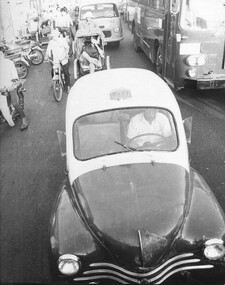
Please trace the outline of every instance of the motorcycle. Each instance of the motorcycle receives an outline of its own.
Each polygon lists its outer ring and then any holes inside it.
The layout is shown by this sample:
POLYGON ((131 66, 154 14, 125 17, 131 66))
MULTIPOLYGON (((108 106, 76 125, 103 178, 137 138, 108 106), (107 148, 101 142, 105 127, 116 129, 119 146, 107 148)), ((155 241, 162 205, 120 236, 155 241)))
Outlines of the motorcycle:
MULTIPOLYGON (((8 124, 8 125, 12 127, 15 126, 15 121, 19 114, 16 111, 12 103, 10 92, 6 88, 1 90, 0 91, 0 112, 1 122, 2 124, 5 120, 8 124)), ((24 94, 23 94, 26 90, 24 87, 24 82, 25 84, 26 80, 20 79, 19 81, 15 82, 14 88, 16 88, 17 95, 19 100, 18 104, 24 109, 24 94)))
POLYGON ((29 45, 22 47, 22 56, 30 63, 34 65, 38 65, 42 63, 44 59, 43 49, 40 46, 37 42, 31 41, 29 45))
POLYGON ((39 45, 39 44, 33 41, 27 40, 28 41, 20 42, 18 44, 18 40, 16 46, 10 47, 5 44, 4 45, 4 51, 5 57, 10 59, 14 61, 15 66, 16 66, 19 78, 22 79, 26 77, 28 73, 28 68, 31 64, 38 65, 42 63, 44 59, 43 50, 39 45))

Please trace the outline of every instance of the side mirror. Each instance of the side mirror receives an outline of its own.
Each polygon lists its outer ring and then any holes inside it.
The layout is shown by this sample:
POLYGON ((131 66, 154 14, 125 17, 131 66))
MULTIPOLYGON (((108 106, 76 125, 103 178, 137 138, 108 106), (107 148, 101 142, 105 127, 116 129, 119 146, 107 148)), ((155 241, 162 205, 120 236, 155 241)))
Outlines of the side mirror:
POLYGON ((171 0, 170 3, 170 12, 175 15, 180 11, 180 0, 171 0))
POLYGON ((62 131, 58 130, 57 131, 58 141, 59 143, 61 155, 62 157, 66 156, 66 133, 62 131))
POLYGON ((183 123, 184 127, 186 136, 187 143, 190 144, 191 144, 192 128, 192 117, 189 117, 185 119, 184 118, 183 123))

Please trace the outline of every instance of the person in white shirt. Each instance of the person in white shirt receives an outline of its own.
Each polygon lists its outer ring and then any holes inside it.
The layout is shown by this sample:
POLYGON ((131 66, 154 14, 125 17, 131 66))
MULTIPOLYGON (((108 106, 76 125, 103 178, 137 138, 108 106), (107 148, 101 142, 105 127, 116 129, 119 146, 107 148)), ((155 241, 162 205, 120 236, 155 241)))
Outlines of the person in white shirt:
POLYGON ((66 8, 67 7, 64 7, 60 9, 60 14, 58 14, 55 20, 55 27, 68 28, 70 28, 73 24, 72 20, 66 8))
POLYGON ((10 92, 10 94, 13 106, 20 116, 22 120, 21 127, 20 125, 20 130, 24 130, 28 128, 28 124, 23 108, 20 103, 18 99, 18 94, 16 94, 15 90, 18 86, 18 82, 19 80, 17 71, 13 61, 10 60, 5 58, 1 46, 0 51, 0 92, 10 92))
POLYGON ((131 118, 130 122, 128 126, 127 136, 130 141, 130 147, 142 147, 146 143, 154 144, 162 141, 162 137, 166 138, 172 135, 172 131, 168 119, 165 115, 158 111, 158 109, 152 108, 148 108, 143 112, 138 114, 131 118), (146 135, 151 134, 153 135, 146 135), (138 137, 135 139, 133 138, 138 137))
MULTIPOLYGON (((68 93, 70 89, 70 83, 69 64, 69 60, 68 62, 69 54, 69 46, 65 38, 61 37, 60 36, 58 29, 54 29, 52 33, 52 39, 49 41, 45 56, 45 60, 48 60, 49 58, 53 61, 53 65, 55 62, 56 64, 61 63, 65 77, 67 88, 68 93)), ((53 77, 53 68, 51 72, 52 74, 53 77)))

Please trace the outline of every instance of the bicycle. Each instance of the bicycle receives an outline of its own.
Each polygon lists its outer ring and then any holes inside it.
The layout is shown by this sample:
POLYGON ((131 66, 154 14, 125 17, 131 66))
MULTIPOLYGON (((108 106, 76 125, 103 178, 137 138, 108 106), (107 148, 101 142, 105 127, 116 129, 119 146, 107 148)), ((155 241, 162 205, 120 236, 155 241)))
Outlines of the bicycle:
POLYGON ((62 66, 60 62, 59 63, 55 63, 51 60, 50 59, 48 60, 52 63, 53 73, 53 94, 56 101, 59 102, 62 100, 63 91, 65 88, 65 77, 64 72, 62 66))

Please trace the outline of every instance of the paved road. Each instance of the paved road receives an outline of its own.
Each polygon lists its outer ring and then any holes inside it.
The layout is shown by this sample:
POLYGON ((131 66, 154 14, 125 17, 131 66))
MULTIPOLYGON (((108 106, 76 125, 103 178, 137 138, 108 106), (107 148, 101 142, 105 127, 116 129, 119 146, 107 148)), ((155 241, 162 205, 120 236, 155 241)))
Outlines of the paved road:
MULTIPOLYGON (((50 69, 48 65, 44 63, 40 66, 30 68, 26 86, 26 112, 30 123, 28 130, 21 132, 18 126, 11 128, 7 126, 0 126, 1 196, 1 220, 0 224, 1 248, 1 282, 34 283, 49 283, 47 257, 47 237, 48 223, 52 205, 64 175, 65 159, 60 157, 59 149, 56 132, 58 130, 64 130, 64 121, 66 98, 66 93, 61 103, 55 103, 52 95, 50 69)), ((225 94, 221 91, 213 91, 201 92, 186 90, 176 95, 184 118, 189 116, 193 116, 193 138, 190 150, 192 165, 204 176, 225 210, 225 114, 225 94)), ((118 49, 109 46, 105 51, 110 55, 112 68, 121 67, 137 67, 155 70, 151 63, 143 53, 136 54, 132 47, 132 38, 129 30, 125 25, 125 38, 118 49)))

